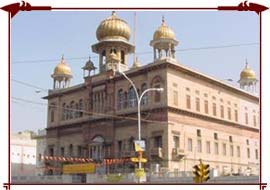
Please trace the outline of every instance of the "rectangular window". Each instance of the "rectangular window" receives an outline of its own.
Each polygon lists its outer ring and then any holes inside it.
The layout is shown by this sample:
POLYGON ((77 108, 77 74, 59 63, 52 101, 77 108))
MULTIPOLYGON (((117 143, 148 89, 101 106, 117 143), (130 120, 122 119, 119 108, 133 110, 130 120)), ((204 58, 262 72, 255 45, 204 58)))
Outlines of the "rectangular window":
POLYGON ((62 146, 60 151, 61 153, 60 154, 61 156, 65 156, 64 146, 63 148, 62 146))
POLYGON ((228 119, 231 120, 231 108, 229 108, 227 109, 228 115, 228 119))
POLYGON ((120 155, 122 151, 122 141, 118 141, 118 151, 120 155))
POLYGON ((178 91, 175 91, 174 89, 173 94, 173 102, 175 106, 178 106, 178 91))
POLYGON ((229 142, 232 143, 233 141, 233 140, 232 136, 229 136, 229 142))
POLYGON ((215 117, 217 113, 216 110, 216 103, 213 103, 213 114, 215 117))
POLYGON ((257 124, 256 119, 256 115, 253 115, 253 124, 255 128, 257 124))
MULTIPOLYGON (((161 98, 161 93, 157 91, 155 91, 155 95, 154 98, 155 102, 160 102, 161 98)), ((154 88, 160 88, 160 85, 155 85, 154 88)))
POLYGON ((210 141, 207 141, 206 144, 206 151, 209 155, 211 152, 211 150, 210 141))
POLYGON ((218 134, 216 133, 214 133, 214 139, 217 140, 218 140, 218 134))
POLYGON ((245 124, 248 125, 248 113, 245 113, 245 124))
POLYGON ((207 114, 209 113, 208 106, 208 101, 206 99, 204 102, 204 107, 206 115, 207 114))
POLYGON ((197 150, 200 154, 202 151, 202 142, 199 138, 199 140, 197 140, 197 150))
POLYGON ((226 156, 227 151, 226 150, 226 145, 227 144, 223 143, 223 156, 226 156))
POLYGON ((179 136, 173 136, 173 148, 179 148, 179 144, 181 143, 179 143, 180 141, 180 140, 179 136))
POLYGON ((190 95, 186 95, 186 105, 187 109, 191 109, 191 99, 190 95))
POLYGON ((199 129, 197 129, 197 137, 201 137, 201 130, 199 129))
POLYGON ((250 148, 247 148, 247 157, 250 158, 250 148))
POLYGON ((77 148, 77 153, 78 157, 82 157, 82 147, 79 145, 77 148))
POLYGON ((73 156, 73 146, 74 145, 70 144, 69 149, 69 156, 73 156))
POLYGON ((220 107, 220 114, 221 118, 224 118, 224 106, 222 104, 220 107))
POLYGON ((200 109, 200 99, 198 98, 196 98, 196 111, 198 111, 199 113, 200 109))
POLYGON ((230 156, 233 157, 234 155, 234 150, 233 145, 230 145, 230 156))
POLYGON ((240 157, 241 155, 241 153, 240 146, 237 146, 237 157, 240 157))
POLYGON ((250 140, 246 139, 246 144, 249 145, 249 141, 250 140))
POLYGON ((54 150, 55 149, 51 148, 49 150, 49 156, 54 156, 54 150))
POLYGON ((188 138, 188 151, 191 151, 191 153, 193 149, 192 144, 192 139, 190 138, 188 138))
POLYGON ((255 149, 255 157, 258 161, 258 149, 255 149))
POLYGON ((216 141, 214 145, 215 145, 215 154, 218 155, 219 154, 219 150, 218 143, 216 141))
POLYGON ((162 136, 158 136, 154 137, 154 147, 161 147, 162 149, 162 136))
POLYGON ((234 110, 235 117, 235 121, 238 122, 238 110, 234 110))

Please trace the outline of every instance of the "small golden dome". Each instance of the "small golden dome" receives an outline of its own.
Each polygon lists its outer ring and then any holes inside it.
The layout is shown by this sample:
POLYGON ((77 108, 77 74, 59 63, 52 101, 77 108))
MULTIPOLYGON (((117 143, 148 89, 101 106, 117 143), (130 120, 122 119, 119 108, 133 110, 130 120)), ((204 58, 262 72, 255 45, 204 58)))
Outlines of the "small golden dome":
POLYGON ((130 38, 130 33, 131 35, 130 29, 127 23, 123 20, 117 17, 115 11, 113 11, 111 16, 101 22, 97 29, 96 34, 97 39, 100 41, 106 39, 123 39, 128 41, 130 38))
POLYGON ((61 61, 56 67, 55 67, 53 75, 65 75, 72 76, 71 68, 65 63, 63 55, 61 61))
POLYGON ((246 65, 244 69, 242 71, 240 75, 240 79, 242 80, 243 79, 255 79, 256 81, 256 75, 254 71, 248 66, 248 63, 246 63, 246 65))
POLYGON ((156 30, 153 36, 153 40, 166 39, 175 39, 175 34, 173 30, 165 24, 165 21, 163 16, 162 21, 162 23, 160 27, 156 30))

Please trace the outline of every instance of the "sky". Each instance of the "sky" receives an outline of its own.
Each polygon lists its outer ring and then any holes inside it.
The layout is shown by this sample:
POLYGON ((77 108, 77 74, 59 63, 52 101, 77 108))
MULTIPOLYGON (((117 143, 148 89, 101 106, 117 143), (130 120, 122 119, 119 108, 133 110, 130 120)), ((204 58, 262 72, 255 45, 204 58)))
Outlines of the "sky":
MULTIPOLYGON (((91 45, 97 42, 96 35, 96 30, 100 22, 111 15, 111 11, 78 11, 74 12, 60 11, 58 12, 36 11, 30 12, 21 12, 12 19, 11 26, 11 94, 11 131, 15 132, 26 130, 31 130, 35 131, 46 127, 47 123, 47 113, 46 100, 41 99, 47 94, 46 89, 52 89, 53 85, 53 81, 51 75, 55 66, 59 63, 63 53, 67 64, 71 67, 73 74, 73 78, 70 84, 75 85, 83 82, 83 73, 82 68, 90 55, 97 68, 98 64, 97 55, 91 51, 91 45), (15 98, 20 98, 40 103, 45 105, 39 105, 20 101, 15 98), (41 90, 23 85, 17 81, 30 84, 46 90, 41 90)), ((259 17, 255 12, 207 11, 136 11, 136 53, 142 65, 144 65, 153 61, 152 47, 149 44, 153 37, 154 31, 160 26, 162 17, 164 14, 166 24, 175 32, 179 44, 176 48, 176 58, 179 63, 220 80, 233 79, 232 85, 236 85, 241 71, 244 67, 247 59, 250 66, 256 73, 259 77, 259 17)), ((132 32, 134 27, 134 11, 117 11, 116 14, 128 23, 132 32)), ((129 65, 132 65, 132 56, 130 54, 129 65)), ((133 42, 133 31, 130 41, 133 42)))

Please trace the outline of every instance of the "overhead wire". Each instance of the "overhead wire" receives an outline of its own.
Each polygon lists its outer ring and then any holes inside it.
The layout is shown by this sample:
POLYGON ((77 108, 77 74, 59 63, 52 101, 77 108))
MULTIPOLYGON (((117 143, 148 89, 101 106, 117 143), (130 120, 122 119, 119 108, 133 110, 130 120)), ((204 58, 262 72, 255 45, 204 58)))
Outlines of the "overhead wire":
POLYGON ((33 85, 29 83, 24 82, 19 80, 13 79, 10 80, 13 81, 13 82, 21 84, 25 86, 30 87, 44 91, 48 91, 48 89, 46 89, 39 87, 35 85, 33 85))
MULTIPOLYGON (((248 46, 259 45, 259 43, 257 42, 251 42, 249 43, 233 44, 214 46, 208 46, 191 48, 177 49, 174 51, 178 52, 195 51, 213 49, 218 49, 235 47, 248 46)), ((60 60, 58 59, 40 59, 38 60, 28 60, 16 61, 12 61, 12 65, 22 63, 37 63, 52 62, 56 62, 60 60)), ((90 57, 86 57, 82 56, 84 57, 76 57, 66 58, 66 60, 85 60, 89 58, 90 57)), ((143 52, 136 52, 136 55, 141 55, 150 54, 153 52, 151 51, 145 51, 143 52)), ((98 58, 98 56, 91 56, 91 58, 98 58)))
MULTIPOLYGON (((91 116, 95 115, 100 116, 109 117, 117 119, 124 119, 137 121, 138 119, 138 118, 122 116, 109 114, 94 112, 92 111, 88 111, 81 109, 68 108, 64 108, 66 110, 71 111, 82 112, 86 114, 91 116)), ((52 108, 56 108, 63 109, 63 108, 64 107, 53 105, 49 105, 46 103, 36 102, 34 101, 21 98, 12 96, 11 98, 12 100, 21 101, 27 103, 39 105, 44 106, 48 106, 52 108)), ((151 120, 145 119, 141 119, 141 121, 152 123, 164 124, 168 124, 168 122, 160 121, 151 120)))

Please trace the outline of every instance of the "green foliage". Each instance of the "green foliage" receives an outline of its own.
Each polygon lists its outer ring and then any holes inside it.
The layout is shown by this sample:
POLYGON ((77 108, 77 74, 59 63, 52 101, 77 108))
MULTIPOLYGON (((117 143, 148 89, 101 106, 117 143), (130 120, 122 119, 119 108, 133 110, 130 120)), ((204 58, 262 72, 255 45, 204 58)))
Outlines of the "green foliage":
POLYGON ((120 182, 123 178, 124 177, 120 174, 108 174, 107 177, 107 182, 112 183, 116 183, 120 182))

